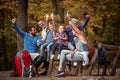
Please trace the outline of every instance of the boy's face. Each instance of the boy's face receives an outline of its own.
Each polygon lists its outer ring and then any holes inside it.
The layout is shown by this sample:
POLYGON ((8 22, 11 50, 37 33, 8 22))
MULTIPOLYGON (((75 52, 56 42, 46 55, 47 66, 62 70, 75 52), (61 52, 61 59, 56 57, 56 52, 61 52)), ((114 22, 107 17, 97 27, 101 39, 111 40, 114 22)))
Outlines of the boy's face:
POLYGON ((59 32, 62 33, 64 32, 64 27, 63 26, 59 26, 59 32))

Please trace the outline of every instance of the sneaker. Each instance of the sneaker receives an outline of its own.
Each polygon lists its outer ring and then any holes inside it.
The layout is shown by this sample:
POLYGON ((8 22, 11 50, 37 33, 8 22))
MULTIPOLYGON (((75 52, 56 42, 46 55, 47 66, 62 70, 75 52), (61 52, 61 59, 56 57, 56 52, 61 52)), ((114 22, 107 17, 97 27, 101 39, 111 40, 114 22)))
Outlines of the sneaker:
POLYGON ((73 66, 77 66, 77 62, 75 62, 74 61, 73 66))
POLYGON ((55 58, 54 57, 53 53, 51 56, 51 59, 55 58))
POLYGON ((60 59, 60 55, 59 53, 57 59, 60 59))
POLYGON ((63 71, 57 71, 55 75, 53 76, 56 77, 64 77, 65 75, 63 71))
POLYGON ((66 64, 66 69, 67 71, 71 71, 71 64, 66 64))
POLYGON ((87 61, 83 61, 82 65, 85 66, 89 64, 89 62, 87 61))

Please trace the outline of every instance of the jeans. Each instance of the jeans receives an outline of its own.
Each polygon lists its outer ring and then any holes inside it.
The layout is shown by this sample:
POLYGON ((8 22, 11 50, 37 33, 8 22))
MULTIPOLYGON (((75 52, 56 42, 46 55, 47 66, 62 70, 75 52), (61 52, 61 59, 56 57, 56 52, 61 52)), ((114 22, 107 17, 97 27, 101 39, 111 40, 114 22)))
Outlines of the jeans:
POLYGON ((60 54, 64 46, 64 45, 59 43, 55 43, 52 47, 52 53, 54 56, 56 48, 58 48, 58 52, 60 53, 57 54, 60 54))
POLYGON ((68 47, 72 52, 75 48, 74 45, 70 42, 68 42, 68 47))
POLYGON ((40 56, 43 56, 45 52, 45 50, 43 49, 47 48, 47 57, 50 57, 50 50, 51 46, 55 43, 53 42, 49 42, 51 43, 43 43, 45 44, 41 45, 40 50, 40 56))
POLYGON ((67 59, 69 61, 83 61, 83 55, 81 53, 77 53, 77 51, 71 59, 70 54, 70 52, 73 52, 69 50, 62 50, 61 53, 60 59, 59 66, 62 66, 62 71, 65 71, 63 69, 65 65, 65 60, 67 59))

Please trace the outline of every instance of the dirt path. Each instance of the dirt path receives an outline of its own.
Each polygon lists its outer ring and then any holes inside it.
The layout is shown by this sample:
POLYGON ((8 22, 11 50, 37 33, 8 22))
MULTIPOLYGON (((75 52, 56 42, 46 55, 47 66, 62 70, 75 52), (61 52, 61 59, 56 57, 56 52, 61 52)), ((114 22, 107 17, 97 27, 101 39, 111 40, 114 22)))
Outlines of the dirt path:
POLYGON ((75 77, 77 76, 71 77, 72 76, 61 77, 55 77, 48 75, 50 76, 43 76, 28 78, 15 77, 11 77, 9 76, 10 72, 11 71, 0 71, 0 80, 120 80, 120 69, 117 69, 117 72, 115 76, 83 76, 75 77))

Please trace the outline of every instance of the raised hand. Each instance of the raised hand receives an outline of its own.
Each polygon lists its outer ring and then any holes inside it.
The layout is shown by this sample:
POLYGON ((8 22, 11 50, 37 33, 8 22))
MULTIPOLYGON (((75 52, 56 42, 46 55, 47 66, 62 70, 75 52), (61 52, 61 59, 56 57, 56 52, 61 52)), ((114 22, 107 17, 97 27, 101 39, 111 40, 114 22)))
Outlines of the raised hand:
POLYGON ((13 18, 12 21, 13 24, 16 23, 17 19, 16 21, 16 18, 13 18))
POLYGON ((48 21, 49 15, 50 14, 46 14, 46 21, 48 21))
POLYGON ((91 16, 87 15, 84 17, 88 18, 91 16))
POLYGON ((69 21, 71 19, 71 15, 67 12, 66 17, 69 21))
POLYGON ((74 52, 72 52, 69 54, 71 58, 74 56, 74 52))
POLYGON ((52 19, 53 21, 54 19, 54 14, 52 12, 50 15, 52 19))

